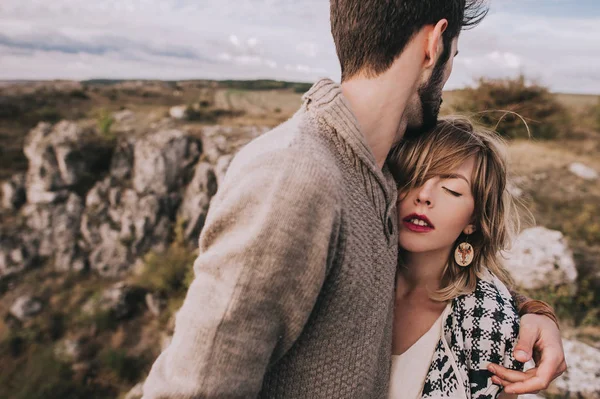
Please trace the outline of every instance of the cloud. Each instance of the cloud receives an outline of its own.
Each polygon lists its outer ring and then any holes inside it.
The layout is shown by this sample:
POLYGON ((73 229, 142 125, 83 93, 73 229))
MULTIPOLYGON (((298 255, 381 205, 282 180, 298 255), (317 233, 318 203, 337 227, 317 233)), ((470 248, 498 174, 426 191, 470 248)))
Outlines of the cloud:
MULTIPOLYGON (((321 0, 202 0, 103 0, 89 1, 73 0, 0 0, 0 76, 4 79, 16 78, 33 79, 45 78, 136 77, 175 79, 182 78, 269 78, 310 81, 326 75, 339 81, 339 67, 329 27, 329 2, 321 0)), ((593 8, 587 5, 584 12, 573 12, 581 6, 571 2, 554 1, 552 7, 544 0, 528 0, 527 5, 515 0, 505 0, 497 5, 479 27, 461 34, 456 65, 447 87, 454 88, 470 84, 479 76, 502 77, 523 73, 548 85, 555 91, 600 93, 600 5, 593 8)))
MULTIPOLYGON (((459 43, 460 54, 455 61, 457 65, 449 82, 450 87, 460 87, 473 83, 474 78, 487 76, 494 78, 515 76, 521 73, 548 86, 555 91, 589 93, 600 94, 600 80, 596 71, 600 70, 600 30, 600 11, 596 16, 576 17, 550 16, 532 14, 522 15, 503 11, 490 14, 475 30, 462 32, 459 43)), ((565 3, 565 8, 574 7, 565 3)))
POLYGON ((297 43, 296 50, 299 54, 303 55, 308 58, 314 58, 318 56, 319 52, 319 47, 316 43, 308 42, 304 42, 297 43))
POLYGON ((230 43, 234 45, 236 47, 240 47, 241 45, 241 43, 239 39, 236 35, 230 35, 229 39, 230 43))
POLYGON ((512 53, 508 52, 502 52, 494 51, 487 54, 486 58, 498 64, 503 68, 518 69, 521 65, 521 61, 520 57, 512 53))

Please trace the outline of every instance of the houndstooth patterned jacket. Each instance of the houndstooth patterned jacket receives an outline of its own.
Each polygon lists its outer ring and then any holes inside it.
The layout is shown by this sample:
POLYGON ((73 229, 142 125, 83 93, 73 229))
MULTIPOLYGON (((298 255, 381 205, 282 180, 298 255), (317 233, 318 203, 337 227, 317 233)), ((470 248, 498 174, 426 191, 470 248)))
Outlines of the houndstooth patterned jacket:
POLYGON ((511 369, 522 370, 524 365, 513 358, 513 350, 518 337, 519 327, 519 318, 513 298, 506 287, 497 277, 488 272, 479 280, 473 293, 455 298, 447 308, 443 317, 443 331, 435 351, 423 388, 422 397, 430 399, 489 399, 496 398, 500 392, 500 388, 491 382, 492 373, 486 370, 489 363, 495 363, 511 369))

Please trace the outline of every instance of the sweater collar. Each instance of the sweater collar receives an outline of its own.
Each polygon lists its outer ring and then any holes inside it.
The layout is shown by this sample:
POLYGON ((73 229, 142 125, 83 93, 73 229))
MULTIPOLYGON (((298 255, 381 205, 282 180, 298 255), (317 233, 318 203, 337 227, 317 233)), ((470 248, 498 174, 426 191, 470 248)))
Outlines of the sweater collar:
POLYGON ((346 141, 355 154, 375 177, 381 185, 386 197, 386 203, 395 202, 396 194, 396 184, 386 164, 380 169, 361 129, 357 119, 352 111, 349 103, 342 93, 341 86, 330 79, 324 78, 315 83, 312 87, 303 97, 305 107, 314 112, 325 121, 327 125, 334 129, 340 137, 346 141))

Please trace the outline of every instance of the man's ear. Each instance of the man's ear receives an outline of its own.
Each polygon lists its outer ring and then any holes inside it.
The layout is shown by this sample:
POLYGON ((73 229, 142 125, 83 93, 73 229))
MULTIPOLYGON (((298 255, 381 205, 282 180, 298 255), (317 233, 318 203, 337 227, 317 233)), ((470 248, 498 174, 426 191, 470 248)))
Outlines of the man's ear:
POLYGON ((425 51, 425 61, 424 68, 433 68, 436 64, 438 59, 441 55, 443 51, 443 34, 448 26, 448 22, 446 19, 442 19, 437 22, 429 32, 428 34, 425 51))

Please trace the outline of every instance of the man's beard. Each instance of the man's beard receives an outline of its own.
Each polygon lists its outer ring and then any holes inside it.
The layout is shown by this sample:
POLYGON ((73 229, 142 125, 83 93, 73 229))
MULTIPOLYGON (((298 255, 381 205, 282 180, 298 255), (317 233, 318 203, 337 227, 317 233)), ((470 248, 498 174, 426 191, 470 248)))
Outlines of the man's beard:
POLYGON ((445 62, 440 62, 435 67, 429 80, 418 88, 418 93, 421 104, 421 112, 422 120, 420 126, 408 126, 404 137, 414 137, 435 127, 436 126, 439 113, 442 102, 443 76, 444 76, 445 62))

